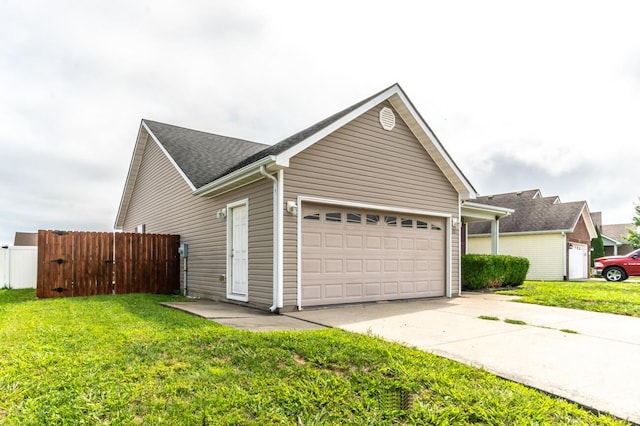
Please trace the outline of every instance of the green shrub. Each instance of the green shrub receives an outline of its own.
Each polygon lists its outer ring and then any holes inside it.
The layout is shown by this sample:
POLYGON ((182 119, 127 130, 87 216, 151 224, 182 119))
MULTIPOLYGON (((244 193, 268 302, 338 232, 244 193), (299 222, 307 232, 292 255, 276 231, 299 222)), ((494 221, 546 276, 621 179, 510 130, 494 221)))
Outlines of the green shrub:
POLYGON ((520 286, 524 281, 529 268, 529 260, 523 257, 500 255, 467 254, 462 256, 462 281, 463 289, 472 289, 470 290, 489 288, 495 288, 503 286, 520 286))

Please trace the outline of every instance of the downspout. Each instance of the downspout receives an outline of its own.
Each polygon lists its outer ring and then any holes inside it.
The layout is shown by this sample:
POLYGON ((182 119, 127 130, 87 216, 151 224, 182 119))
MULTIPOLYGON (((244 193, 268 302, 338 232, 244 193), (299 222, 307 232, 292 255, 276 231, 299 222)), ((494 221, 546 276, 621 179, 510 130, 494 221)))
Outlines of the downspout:
POLYGON ((567 264, 568 249, 567 246, 567 237, 565 232, 563 230, 562 234, 563 242, 563 280, 566 281, 568 277, 567 264))
POLYGON ((266 167, 263 165, 259 168, 261 175, 268 179, 272 180, 273 184, 273 192, 272 196, 273 200, 273 293, 272 297, 273 303, 269 310, 273 312, 277 311, 279 303, 278 304, 280 273, 280 258, 279 254, 280 240, 280 222, 282 214, 281 215, 280 208, 281 204, 279 203, 280 197, 279 184, 279 180, 266 171, 266 167))

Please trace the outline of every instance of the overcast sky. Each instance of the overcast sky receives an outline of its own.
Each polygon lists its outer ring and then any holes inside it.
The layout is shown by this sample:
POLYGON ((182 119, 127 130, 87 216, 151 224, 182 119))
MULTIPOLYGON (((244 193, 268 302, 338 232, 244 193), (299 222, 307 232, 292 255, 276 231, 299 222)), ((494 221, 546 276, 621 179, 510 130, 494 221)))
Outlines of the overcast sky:
POLYGON ((539 188, 545 196, 558 195, 562 201, 587 200, 591 211, 602 211, 605 223, 630 223, 640 192, 638 173, 640 158, 640 2, 634 1, 326 1, 85 1, 0 0, 0 243, 12 243, 15 231, 32 232, 43 229, 112 231, 141 118, 145 118, 209 132, 272 144, 397 82, 401 86, 480 195, 539 188))

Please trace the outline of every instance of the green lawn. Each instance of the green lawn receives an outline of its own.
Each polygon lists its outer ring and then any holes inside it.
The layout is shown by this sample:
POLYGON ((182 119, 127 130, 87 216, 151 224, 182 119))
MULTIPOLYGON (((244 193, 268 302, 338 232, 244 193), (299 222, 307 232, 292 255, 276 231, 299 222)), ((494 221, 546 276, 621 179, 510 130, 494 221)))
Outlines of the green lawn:
POLYGON ((416 350, 369 337, 332 329, 318 331, 255 333, 240 331, 174 310, 160 307, 157 302, 179 299, 171 296, 137 295, 35 300, 33 290, 0 290, 0 424, 18 425, 69 424, 159 424, 182 425, 241 424, 509 424, 626 424, 606 416, 598 416, 575 405, 467 366, 416 350))
POLYGON ((497 293, 522 296, 518 301, 528 303, 579 309, 640 317, 640 282, 633 281, 613 283, 603 281, 571 282, 563 281, 557 282, 527 281, 520 288, 503 291, 497 293))

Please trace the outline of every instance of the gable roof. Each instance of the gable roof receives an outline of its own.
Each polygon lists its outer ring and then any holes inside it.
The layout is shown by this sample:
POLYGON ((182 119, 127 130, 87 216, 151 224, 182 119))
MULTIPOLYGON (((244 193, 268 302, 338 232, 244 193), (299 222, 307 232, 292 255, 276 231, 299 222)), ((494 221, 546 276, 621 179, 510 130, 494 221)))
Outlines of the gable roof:
POLYGON ((150 134, 162 147, 168 155, 182 171, 193 188, 198 188, 216 179, 246 159, 265 149, 269 145, 184 128, 144 119, 143 122, 150 134))
MULTIPOLYGON (((573 232, 577 223, 582 216, 585 220, 589 233, 595 237, 595 229, 588 211, 588 207, 586 201, 568 202, 563 204, 557 196, 543 197, 538 189, 478 197, 474 202, 480 204, 490 204, 513 209, 512 214, 500 220, 500 234, 511 233, 560 232, 573 232)), ((469 223, 468 234, 472 235, 491 234, 491 222, 469 223)))
POLYGON ((628 234, 628 228, 632 229, 636 226, 632 223, 622 224, 602 225, 601 230, 602 237, 606 237, 621 244, 627 244, 626 238, 625 238, 628 234))
POLYGON ((196 131, 147 120, 142 121, 116 221, 116 229, 122 228, 126 211, 128 207, 146 143, 150 139, 156 142, 196 195, 216 195, 262 178, 265 173, 273 173, 288 166, 291 158, 382 102, 387 101, 391 104, 463 199, 474 199, 477 192, 458 167, 398 84, 395 84, 271 146, 254 142, 196 131))

